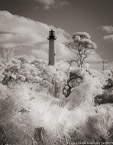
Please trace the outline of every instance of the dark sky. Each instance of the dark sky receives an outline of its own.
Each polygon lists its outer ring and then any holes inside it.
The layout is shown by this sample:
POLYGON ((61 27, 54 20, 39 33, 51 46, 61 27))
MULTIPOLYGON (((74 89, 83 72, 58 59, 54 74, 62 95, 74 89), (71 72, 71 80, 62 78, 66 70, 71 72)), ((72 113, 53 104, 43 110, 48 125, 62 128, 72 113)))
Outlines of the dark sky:
POLYGON ((108 59, 109 61, 113 61, 113 56, 112 58, 113 52, 113 41, 105 40, 103 38, 104 35, 107 35, 107 33, 102 31, 100 28, 102 26, 113 26, 113 0, 68 0, 69 4, 64 6, 55 8, 51 8, 47 10, 45 10, 42 4, 33 0, 0 0, 0 10, 5 10, 17 15, 26 17, 46 24, 56 26, 54 27, 59 27, 71 34, 78 31, 85 31, 89 33, 92 37, 92 40, 96 43, 98 47, 97 51, 101 56, 104 59, 108 59))

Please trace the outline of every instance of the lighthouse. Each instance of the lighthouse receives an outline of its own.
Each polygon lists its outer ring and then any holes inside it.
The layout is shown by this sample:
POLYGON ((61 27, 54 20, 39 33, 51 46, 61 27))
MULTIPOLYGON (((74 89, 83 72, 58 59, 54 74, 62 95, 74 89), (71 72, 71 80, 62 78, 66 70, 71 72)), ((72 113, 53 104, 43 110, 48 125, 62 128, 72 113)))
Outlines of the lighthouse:
POLYGON ((54 40, 58 39, 55 37, 55 31, 52 30, 52 28, 50 32, 49 30, 49 38, 48 36, 49 44, 49 60, 48 64, 50 65, 54 65, 55 63, 55 50, 54 46, 55 48, 54 41, 54 40))

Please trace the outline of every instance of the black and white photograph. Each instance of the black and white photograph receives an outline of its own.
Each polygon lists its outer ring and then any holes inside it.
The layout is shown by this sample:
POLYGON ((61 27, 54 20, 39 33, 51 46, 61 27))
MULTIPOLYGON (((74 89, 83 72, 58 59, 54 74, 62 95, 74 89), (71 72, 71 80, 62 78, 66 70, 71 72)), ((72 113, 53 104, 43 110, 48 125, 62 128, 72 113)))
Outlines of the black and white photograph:
POLYGON ((113 145, 113 0, 0 0, 0 145, 113 145))

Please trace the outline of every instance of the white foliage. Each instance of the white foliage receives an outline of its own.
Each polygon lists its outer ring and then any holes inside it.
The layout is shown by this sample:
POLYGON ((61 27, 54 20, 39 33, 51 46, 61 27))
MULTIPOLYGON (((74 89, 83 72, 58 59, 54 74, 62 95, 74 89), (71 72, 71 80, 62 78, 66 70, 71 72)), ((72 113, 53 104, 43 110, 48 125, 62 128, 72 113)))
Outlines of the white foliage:
MULTIPOLYGON (((91 139, 93 135, 99 136, 96 131, 98 131, 100 135, 106 137, 109 130, 112 126, 113 119, 112 114, 113 111, 112 106, 104 105, 100 107, 94 107, 94 97, 99 94, 103 94, 103 86, 106 82, 109 77, 112 78, 112 73, 109 71, 99 72, 95 70, 88 69, 88 71, 83 69, 79 69, 72 67, 69 71, 69 67, 67 63, 60 62, 53 66, 47 66, 46 62, 39 60, 30 63, 23 60, 24 64, 19 61, 14 60, 5 67, 6 71, 2 74, 1 70, 1 75, 10 75, 15 80, 19 77, 20 82, 10 87, 8 87, 12 85, 10 83, 9 86, 0 84, 0 98, 1 104, 0 109, 4 112, 3 117, 1 111, 0 121, 8 124, 12 123, 14 127, 17 126, 21 130, 27 133, 30 137, 33 137, 34 129, 40 127, 44 127, 45 131, 49 134, 51 134, 54 139, 58 140, 65 137, 67 139, 71 138, 70 134, 73 134, 73 132, 76 132, 76 139, 80 140, 87 139, 87 134, 91 134, 89 136, 91 139), (78 86, 73 88, 71 94, 67 98, 63 97, 60 91, 58 98, 55 98, 54 90, 58 87, 62 88, 67 79, 70 72, 83 77, 83 82, 78 86), (96 133, 90 131, 91 126, 95 126, 96 133), (94 121, 88 122, 90 117, 94 121), (107 123, 107 128, 104 127, 107 123), (29 79, 25 82, 26 78, 29 79), (108 122, 106 121, 108 116, 108 122)), ((18 133, 16 129, 15 134, 18 133)), ((10 137, 12 135, 10 132, 10 137)), ((56 144, 59 145, 59 143, 56 144)))

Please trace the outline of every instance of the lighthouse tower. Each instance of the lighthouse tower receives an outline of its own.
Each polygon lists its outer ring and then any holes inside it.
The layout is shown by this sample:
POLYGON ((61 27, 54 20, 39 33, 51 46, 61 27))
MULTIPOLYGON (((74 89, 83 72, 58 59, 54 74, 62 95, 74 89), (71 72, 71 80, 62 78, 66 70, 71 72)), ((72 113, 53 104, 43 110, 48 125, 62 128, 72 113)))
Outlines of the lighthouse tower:
POLYGON ((54 65, 55 63, 55 54, 54 41, 54 40, 58 39, 55 37, 55 33, 51 28, 51 31, 49 31, 49 38, 48 36, 49 44, 49 60, 48 64, 50 65, 54 65))

